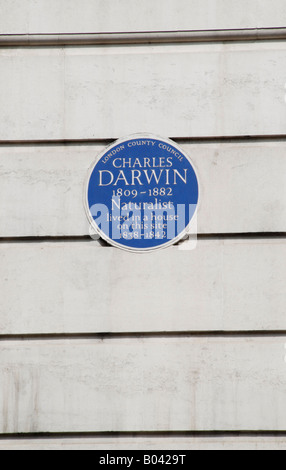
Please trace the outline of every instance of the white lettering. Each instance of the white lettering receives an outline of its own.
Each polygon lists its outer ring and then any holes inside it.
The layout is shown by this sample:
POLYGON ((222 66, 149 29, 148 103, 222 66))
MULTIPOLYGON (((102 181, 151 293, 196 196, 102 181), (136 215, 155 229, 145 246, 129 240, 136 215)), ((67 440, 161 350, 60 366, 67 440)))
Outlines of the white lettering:
POLYGON ((174 169, 174 185, 178 184, 177 183, 177 179, 176 176, 178 175, 181 180, 186 184, 187 184, 187 171, 189 170, 185 169, 184 171, 185 173, 185 177, 184 177, 180 174, 178 170, 174 169))
POLYGON ((99 182, 99 186, 108 186, 113 183, 114 177, 113 173, 108 170, 99 170, 99 176, 100 174, 99 182), (109 174, 110 178, 111 177, 109 182, 107 183, 103 183, 103 175, 104 173, 109 174))
POLYGON ((156 171, 154 169, 151 171, 151 175, 149 178, 148 172, 149 171, 145 170, 144 171, 148 184, 151 184, 153 178, 153 176, 155 180, 158 185, 159 183, 164 170, 161 170, 159 176, 157 176, 156 171))
POLYGON ((129 184, 126 178, 123 170, 120 170, 119 174, 115 183, 114 182, 114 186, 118 186, 117 185, 119 181, 124 181, 127 186, 129 186, 129 184))
POLYGON ((143 186, 143 184, 140 179, 141 175, 141 171, 139 170, 132 170, 132 186, 135 186, 135 181, 136 179, 139 184, 139 185, 143 186), (137 173, 137 176, 135 176, 135 173, 137 173))

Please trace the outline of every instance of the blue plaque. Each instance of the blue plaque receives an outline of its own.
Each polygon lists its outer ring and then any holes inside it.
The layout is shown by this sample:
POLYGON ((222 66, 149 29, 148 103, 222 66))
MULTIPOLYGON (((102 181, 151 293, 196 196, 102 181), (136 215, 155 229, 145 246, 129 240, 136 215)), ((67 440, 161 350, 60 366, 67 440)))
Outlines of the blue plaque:
POLYGON ((198 180, 194 167, 187 155, 177 144, 170 140, 144 134, 133 136, 117 141, 109 147, 98 157, 89 174, 85 196, 88 219, 93 227, 101 237, 112 245, 129 251, 142 252, 155 250, 172 245, 184 237, 188 231, 192 220, 196 212, 199 198, 199 189, 198 180))

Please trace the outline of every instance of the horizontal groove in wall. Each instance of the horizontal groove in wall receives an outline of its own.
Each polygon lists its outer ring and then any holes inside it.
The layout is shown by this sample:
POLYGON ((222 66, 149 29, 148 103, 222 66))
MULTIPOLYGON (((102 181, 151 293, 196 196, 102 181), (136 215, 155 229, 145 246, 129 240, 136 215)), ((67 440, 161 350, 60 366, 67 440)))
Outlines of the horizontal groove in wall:
POLYGON ((29 334, 0 335, 0 342, 30 341, 78 341, 93 340, 97 341, 123 339, 138 340, 142 339, 171 338, 243 338, 286 337, 286 331, 282 330, 244 331, 215 331, 192 331, 148 332, 142 332, 138 333, 134 332, 106 333, 108 332, 96 333, 71 333, 29 334))
POLYGON ((272 437, 282 438, 286 437, 286 431, 265 431, 261 430, 245 431, 241 430, 242 431, 192 431, 188 432, 184 431, 149 432, 148 431, 140 432, 105 432, 101 433, 93 432, 69 433, 38 433, 4 434, 0 435, 0 440, 2 441, 14 439, 18 440, 25 439, 35 439, 33 440, 42 439, 83 439, 92 438, 96 439, 107 438, 115 439, 122 438, 148 438, 152 439, 165 438, 207 438, 243 438, 251 438, 255 437, 259 438, 272 437))
MULTIPOLYGON (((51 237, 53 236, 33 237, 34 236, 26 237, 6 237, 0 238, 0 244, 15 243, 15 244, 22 243, 61 243, 70 242, 68 243, 76 242, 80 243, 85 242, 93 242, 90 236, 86 235, 87 236, 59 236, 51 237)), ((109 246, 104 240, 99 239, 96 242, 108 247, 109 246)))
POLYGON ((219 42, 240 41, 277 40, 286 39, 286 28, 252 28, 248 29, 229 29, 225 30, 187 31, 151 32, 108 33, 58 34, 16 34, 0 35, 0 47, 20 47, 43 46, 74 46, 105 45, 123 45, 152 44, 179 43, 219 42))
MULTIPOLYGON (((56 236, 32 237, 34 236, 26 237, 0 237, 0 244, 7 244, 38 243, 81 243, 85 242, 90 243, 96 243, 101 246, 109 248, 114 248, 102 239, 94 241, 88 234, 83 236, 56 236)), ((231 233, 223 234, 198 234, 197 239, 202 241, 207 240, 237 240, 241 239, 245 240, 278 239, 286 239, 286 232, 264 232, 262 233, 237 233, 229 234, 231 233)), ((176 245, 183 243, 184 242, 180 242, 176 245)))
MULTIPOLYGON (((286 134, 280 135, 258 135, 236 136, 215 136, 195 137, 197 136, 189 137, 190 136, 182 137, 168 137, 179 144, 220 143, 266 142, 271 142, 276 141, 280 142, 286 141, 286 134)), ((68 146, 91 145, 98 145, 107 146, 111 144, 116 140, 123 136, 119 136, 108 139, 77 139, 55 140, 52 139, 48 140, 0 140, 0 146, 68 146)))

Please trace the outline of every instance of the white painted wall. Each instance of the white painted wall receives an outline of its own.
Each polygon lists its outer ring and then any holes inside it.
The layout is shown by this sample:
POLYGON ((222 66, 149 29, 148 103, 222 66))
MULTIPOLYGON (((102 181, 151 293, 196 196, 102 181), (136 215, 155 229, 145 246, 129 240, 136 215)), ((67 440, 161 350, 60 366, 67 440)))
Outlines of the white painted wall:
POLYGON ((168 451, 173 450, 184 450, 188 451, 197 450, 261 450, 286 450, 286 445, 285 438, 269 436, 265 437, 243 437, 239 436, 235 437, 212 437, 180 438, 172 436, 163 438, 154 437, 144 438, 76 438, 38 439, 34 440, 28 439, 19 439, 15 440, 7 439, 0 441, 0 450, 19 450, 23 451, 32 450, 110 450, 151 450, 149 451, 162 450, 168 451))
POLYGON ((0 432, 13 433, 111 431, 157 431, 246 430, 284 430, 286 425, 285 400, 285 336, 271 338, 179 338, 88 340, 5 342, 0 343, 1 359, 0 372, 1 378, 0 401, 3 405, 3 419, 0 424, 0 432))
POLYGON ((145 31, 192 30, 247 28, 285 27, 286 6, 284 0, 275 0, 274 4, 269 0, 210 0, 163 0, 130 0, 0 0, 0 7, 1 12, 0 21, 0 33, 72 33, 145 31))
MULTIPOLYGON (((186 143, 181 146, 191 158, 199 176, 200 186, 200 203, 198 215, 198 233, 203 234, 286 232, 286 161, 285 157, 286 143, 282 142, 257 142, 205 144, 196 144, 186 143)), ((83 202, 84 186, 90 167, 105 147, 101 145, 37 146, 0 146, 0 236, 5 237, 50 236, 79 236, 90 234, 83 202)))
POLYGON ((271 239, 253 240, 200 241, 195 251, 181 251, 175 247, 156 253, 141 255, 125 253, 113 248, 102 248, 96 242, 0 244, 0 309, 1 313, 0 334, 26 334, 136 332, 242 331, 286 330, 285 306, 286 246, 285 240, 277 241, 271 239))
POLYGON ((264 42, 229 44, 176 45, 96 47, 0 49, 0 59, 2 66, 0 80, 0 140, 18 140, 91 139, 116 138, 134 133, 145 132, 172 137, 210 137, 284 134, 286 126, 285 84, 286 70, 286 42, 264 42))

